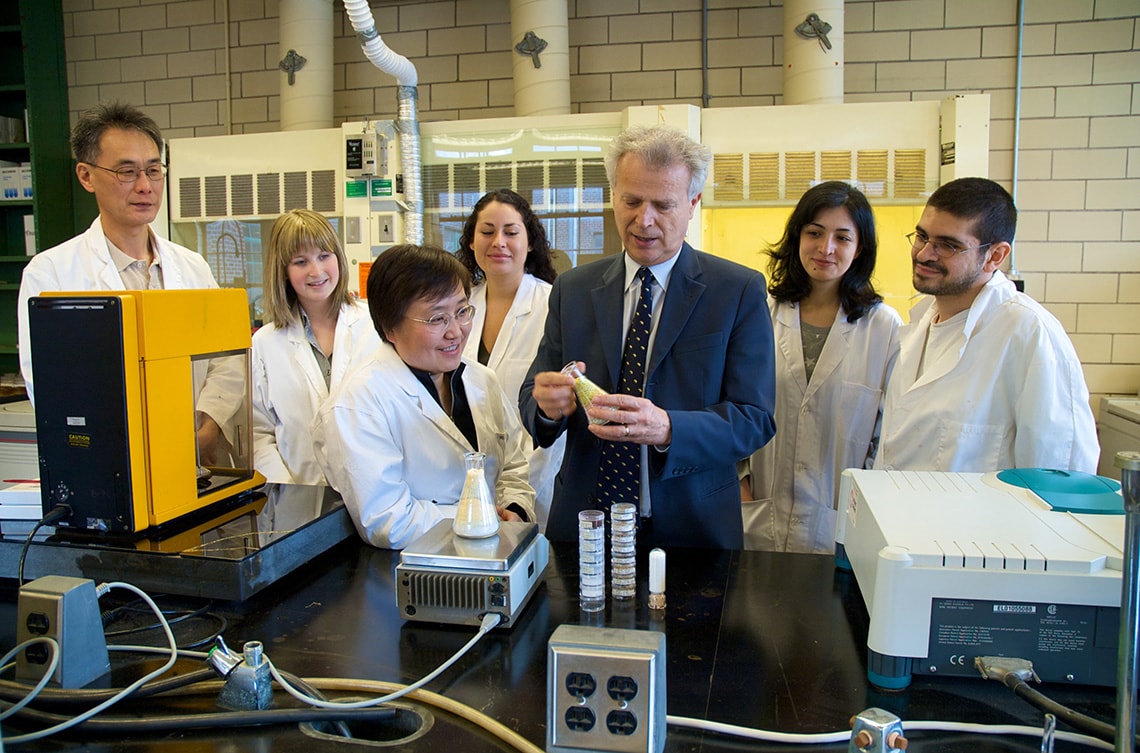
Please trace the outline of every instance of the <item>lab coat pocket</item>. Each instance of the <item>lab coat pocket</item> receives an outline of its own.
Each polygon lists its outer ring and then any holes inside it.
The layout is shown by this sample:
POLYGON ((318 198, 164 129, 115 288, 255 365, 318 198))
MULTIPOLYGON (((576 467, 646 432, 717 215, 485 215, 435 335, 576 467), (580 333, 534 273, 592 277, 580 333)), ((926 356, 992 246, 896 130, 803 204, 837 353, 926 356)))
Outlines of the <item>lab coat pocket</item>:
POLYGON ((881 402, 882 391, 856 382, 843 382, 840 389, 840 401, 837 407, 837 418, 836 423, 837 439, 845 449, 841 462, 842 468, 853 467, 862 468, 871 443, 874 437, 875 425, 881 402))
POLYGON ((959 472, 987 472, 1001 469, 992 467, 994 459, 1003 456, 1002 447, 1005 435, 1005 428, 1001 425, 994 425, 943 420, 939 434, 939 444, 935 461, 935 467, 953 469, 959 472))

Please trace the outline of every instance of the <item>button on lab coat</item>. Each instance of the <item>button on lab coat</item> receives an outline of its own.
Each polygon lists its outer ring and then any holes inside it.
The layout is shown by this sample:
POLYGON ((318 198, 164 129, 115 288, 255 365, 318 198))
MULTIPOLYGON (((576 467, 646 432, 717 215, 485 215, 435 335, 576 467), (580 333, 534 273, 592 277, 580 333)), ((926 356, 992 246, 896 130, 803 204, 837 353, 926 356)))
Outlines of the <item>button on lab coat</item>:
MULTIPOLYGON (((495 372, 508 398, 517 405, 520 388, 528 372, 542 338, 547 315, 551 285, 529 274, 525 274, 503 323, 486 365, 495 372)), ((566 440, 563 434, 548 448, 535 448, 529 437, 525 437, 525 447, 529 465, 529 480, 536 493, 536 512, 541 530, 545 528, 553 493, 554 479, 562 463, 566 440)), ((470 361, 477 361, 480 342, 486 318, 486 284, 482 283, 473 287, 470 300, 476 307, 476 314, 463 355, 470 361)))
MULTIPOLYGON (((320 406, 328 396, 329 391, 302 322, 298 320, 281 329, 269 323, 257 331, 252 339, 254 466, 269 482, 293 484, 324 485, 326 480, 317 462, 313 447, 312 424, 320 406)), ((366 305, 357 300, 343 306, 337 318, 331 362, 330 387, 335 388, 354 365, 370 357, 381 341, 375 329, 366 305)))
POLYGON ((1100 449, 1081 365, 1067 334, 1055 317, 1027 295, 1019 292, 999 270, 975 298, 962 325, 960 348, 948 351, 943 357, 928 364, 920 378, 916 375, 930 324, 935 314, 933 298, 924 299, 911 310, 910 324, 900 330, 901 353, 884 397, 882 440, 874 467, 887 469, 964 472, 985 472, 1017 467, 1039 467, 1095 473, 1100 449))
POLYGON ((804 362, 798 304, 770 301, 776 348, 776 436, 752 456, 750 464, 755 502, 744 504, 746 547, 763 550, 834 553, 836 493, 839 475, 845 468, 864 468, 874 448, 882 392, 898 352, 899 315, 885 303, 876 306, 852 324, 841 307, 833 323, 809 383, 804 362))
MULTIPOLYGON (((362 538, 380 548, 401 549, 443 519, 454 518, 466 475, 464 453, 475 450, 390 344, 383 343, 342 381, 319 411, 314 426, 314 442, 318 461, 330 484, 340 492, 362 538)), ((485 476, 498 508, 518 504, 532 522, 534 493, 527 480, 527 464, 517 406, 505 396, 493 371, 477 363, 467 362, 462 378, 475 425, 480 451, 486 454, 485 476)))

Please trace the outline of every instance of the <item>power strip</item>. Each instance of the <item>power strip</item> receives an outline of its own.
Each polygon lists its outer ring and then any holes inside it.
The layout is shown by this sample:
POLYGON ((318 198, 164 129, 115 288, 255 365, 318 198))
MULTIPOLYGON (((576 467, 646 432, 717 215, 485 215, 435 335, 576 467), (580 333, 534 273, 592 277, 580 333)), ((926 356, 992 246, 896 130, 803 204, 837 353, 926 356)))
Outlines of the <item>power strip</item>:
MULTIPOLYGON (((61 659, 52 678, 55 685, 64 688, 81 688, 110 671, 109 658, 94 582, 88 579, 51 575, 42 577, 21 586, 18 598, 16 636, 17 644, 35 637, 51 637, 58 642, 61 659)), ((16 678, 21 681, 36 682, 42 677, 50 660, 50 648, 42 642, 28 647, 17 655, 16 678)))
POLYGON ((666 735, 666 668, 665 635, 661 632, 568 625, 561 625, 553 633, 548 644, 547 669, 547 728, 546 749, 547 753, 570 753, 578 751, 593 751, 609 753, 662 753, 666 735))

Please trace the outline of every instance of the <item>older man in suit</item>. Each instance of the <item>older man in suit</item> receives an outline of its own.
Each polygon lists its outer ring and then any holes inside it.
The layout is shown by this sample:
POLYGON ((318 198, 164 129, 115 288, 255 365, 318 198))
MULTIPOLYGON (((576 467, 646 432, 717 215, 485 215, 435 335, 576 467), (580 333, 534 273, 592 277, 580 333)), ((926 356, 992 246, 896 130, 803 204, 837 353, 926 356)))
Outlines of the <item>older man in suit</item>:
POLYGON ((555 540, 575 540, 578 511, 631 501, 640 511, 640 542, 653 545, 740 548, 744 540, 736 462, 765 444, 773 435, 774 372, 773 337, 762 274, 692 248, 683 238, 701 195, 711 157, 709 149, 668 126, 631 127, 614 138, 606 158, 616 224, 625 248, 620 256, 586 265, 560 275, 554 285, 543 339, 519 397, 525 426, 540 446, 548 446, 565 430, 569 438, 557 481, 546 535, 555 540), (573 379, 558 370, 569 361, 577 361, 597 385, 612 394, 596 398, 586 411, 576 402, 573 379))

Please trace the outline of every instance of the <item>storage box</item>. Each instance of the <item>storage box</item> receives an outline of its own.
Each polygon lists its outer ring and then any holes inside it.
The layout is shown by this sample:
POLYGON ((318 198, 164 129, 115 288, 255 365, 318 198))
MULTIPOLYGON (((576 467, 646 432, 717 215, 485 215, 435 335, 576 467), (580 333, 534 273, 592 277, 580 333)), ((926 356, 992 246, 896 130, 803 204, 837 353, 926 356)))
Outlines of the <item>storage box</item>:
POLYGON ((29 199, 33 198, 32 168, 30 163, 25 163, 20 165, 19 174, 20 198, 25 199, 29 199))
POLYGON ((20 197, 20 168, 18 167, 0 167, 0 200, 18 200, 20 197))

